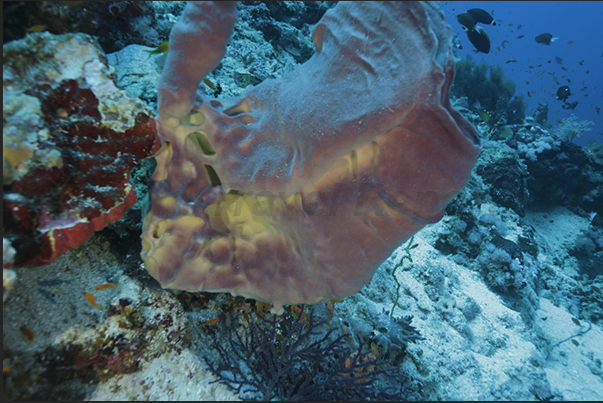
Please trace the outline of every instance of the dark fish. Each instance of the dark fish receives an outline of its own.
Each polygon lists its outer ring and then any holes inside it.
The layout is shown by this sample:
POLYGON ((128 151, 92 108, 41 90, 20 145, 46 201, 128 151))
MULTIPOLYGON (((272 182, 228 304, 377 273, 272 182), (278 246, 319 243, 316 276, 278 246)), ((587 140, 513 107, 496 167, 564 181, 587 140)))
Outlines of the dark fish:
POLYGON ((553 38, 553 36, 549 33, 543 33, 535 37, 535 41, 538 43, 546 45, 551 45, 549 44, 558 38, 553 38))
POLYGON ((564 103, 567 99, 571 94, 569 86, 561 86, 557 91, 556 95, 558 100, 562 100, 564 103))
POLYGON ((38 291, 38 292, 45 298, 51 302, 56 305, 59 305, 57 301, 53 298, 53 294, 45 289, 40 287, 39 286, 38 291))
POLYGON ((476 49, 476 52, 489 53, 491 44, 489 38, 484 31, 480 29, 479 31, 475 30, 467 31, 467 35, 469 40, 473 44, 476 49))
POLYGON ((583 65, 583 64, 585 60, 582 60, 578 62, 580 64, 578 65, 583 65))
POLYGON ((562 101, 565 102, 569 96, 574 95, 572 94, 571 94, 569 86, 562 86, 558 89, 557 94, 557 99, 562 101))
POLYGON ((526 36, 524 35, 520 35, 516 38, 519 39, 520 39, 526 36))
POLYGON ((528 98, 529 97, 531 97, 531 95, 530 91, 527 91, 528 98))
POLYGON ((456 16, 458 22, 469 30, 473 30, 475 27, 477 22, 474 18, 473 16, 468 13, 463 13, 456 16))
POLYGON ((600 114, 600 108, 599 107, 595 107, 595 110, 597 114, 600 114))
POLYGON ((571 103, 564 103, 562 106, 563 109, 573 110, 578 105, 578 101, 575 101, 571 103))
POLYGON ((523 27, 522 26, 520 23, 517 27, 518 31, 519 30, 523 27))
POLYGON ((508 60, 504 63, 507 64, 517 62, 517 60, 513 59, 509 60, 508 60))
POLYGON ((467 11, 467 13, 471 15, 475 20, 476 21, 485 24, 496 25, 493 18, 489 13, 482 9, 478 8, 474 8, 467 11))
POLYGON ((563 59, 561 57, 555 56, 555 60, 558 64, 562 64, 563 63, 563 59))
POLYGON ((531 65, 527 67, 531 68, 529 69, 533 69, 535 67, 531 65))

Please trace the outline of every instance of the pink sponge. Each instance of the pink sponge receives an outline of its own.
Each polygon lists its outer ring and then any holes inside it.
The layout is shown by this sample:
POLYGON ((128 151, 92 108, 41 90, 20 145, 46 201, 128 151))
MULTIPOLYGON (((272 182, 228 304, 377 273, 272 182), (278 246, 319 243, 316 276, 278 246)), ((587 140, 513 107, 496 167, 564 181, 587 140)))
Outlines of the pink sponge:
MULTIPOLYGON (((326 13, 312 35, 318 52, 284 80, 268 80, 248 89, 242 97, 224 102, 205 101, 185 112, 191 96, 174 108, 164 95, 160 104, 159 133, 164 143, 153 179, 152 208, 145 218, 142 256, 148 270, 164 287, 198 291, 226 292, 273 303, 277 312, 283 304, 316 303, 353 294, 370 281, 375 270, 397 247, 425 225, 439 220, 447 203, 464 187, 480 150, 478 134, 449 104, 449 90, 454 74, 450 31, 440 10, 430 3, 398 2, 342 2, 326 13)), ((186 76, 185 58, 171 66, 181 66, 186 76)))

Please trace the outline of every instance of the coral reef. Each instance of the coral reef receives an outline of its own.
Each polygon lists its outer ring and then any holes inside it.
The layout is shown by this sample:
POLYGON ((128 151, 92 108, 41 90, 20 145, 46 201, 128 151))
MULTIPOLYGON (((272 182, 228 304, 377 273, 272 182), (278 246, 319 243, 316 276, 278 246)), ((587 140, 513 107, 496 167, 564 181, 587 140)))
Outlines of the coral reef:
POLYGON ((92 38, 81 34, 68 34, 57 36, 47 33, 36 33, 3 46, 4 65, 3 86, 3 174, 4 194, 3 199, 4 235, 16 250, 13 265, 37 265, 51 262, 70 248, 77 247, 94 232, 120 219, 137 199, 130 180, 130 172, 140 160, 153 154, 159 148, 152 113, 143 103, 129 96, 115 86, 111 78, 112 71, 92 38))
POLYGON ((478 64, 472 60, 459 60, 456 64, 456 74, 451 90, 451 95, 455 97, 467 97, 469 104, 476 110, 486 110, 491 116, 488 122, 491 126, 495 124, 517 124, 523 122, 527 105, 523 100, 523 95, 512 96, 515 92, 515 83, 511 80, 505 78, 502 67, 483 63, 478 64))
POLYGON ((130 44, 136 43, 151 46, 157 46, 163 41, 162 37, 166 37, 172 24, 158 24, 155 17, 153 2, 143 1, 109 1, 97 2, 79 1, 70 2, 41 1, 29 3, 13 2, 3 4, 3 43, 24 38, 27 32, 41 30, 57 35, 73 32, 78 32, 97 37, 100 45, 105 53, 114 52, 130 44))
MULTIPOLYGON (((149 172, 154 169, 154 159, 146 159, 133 168, 131 178, 139 200, 122 219, 93 234, 87 241, 44 266, 16 268, 5 272, 3 315, 3 396, 5 400, 198 400, 219 401, 240 399, 232 390, 249 399, 265 395, 309 397, 337 379, 342 382, 317 397, 384 398, 435 400, 598 400, 603 394, 603 275, 602 271, 603 230, 600 218, 603 147, 597 142, 583 148, 565 141, 546 120, 546 107, 516 125, 505 125, 505 113, 491 112, 487 123, 464 96, 455 100, 454 106, 484 134, 483 149, 466 187, 446 206, 444 218, 414 234, 412 243, 398 247, 375 272, 372 280, 354 295, 305 308, 287 307, 282 316, 270 316, 267 305, 222 293, 196 293, 162 290, 140 261, 141 210, 145 211, 149 172), (319 350, 326 354, 309 361, 300 353, 319 350), (245 339, 266 349, 246 349, 245 339), (206 360, 220 370, 217 378, 209 369, 206 360), (292 366, 279 369, 278 365, 289 358, 292 366), (271 367, 256 363, 255 359, 276 363, 271 367), (349 357, 342 363, 333 351, 349 357)), ((334 2, 238 2, 239 17, 224 57, 207 78, 223 90, 221 96, 205 82, 196 90, 207 94, 196 101, 229 104, 232 96, 244 94, 246 86, 292 73, 312 47, 309 23, 315 23, 334 2)), ((117 18, 106 11, 115 2, 4 2, 4 33, 22 35, 40 21, 54 30, 38 11, 45 7, 82 19, 63 19, 65 29, 87 25, 115 28, 110 32, 98 32, 100 41, 115 40, 116 50, 130 39, 120 37, 135 20, 117 18), (101 26, 97 15, 69 12, 103 7, 101 26), (19 8, 22 20, 10 15, 11 7, 19 8)), ((156 84, 166 56, 148 54, 158 39, 152 34, 107 57, 109 74, 134 97, 140 97, 153 108, 157 101, 156 84)), ((32 98, 8 98, 12 135, 31 124, 32 130, 23 130, 23 145, 11 158, 23 165, 4 162, 8 181, 25 177, 29 160, 41 165, 61 163, 38 127, 37 107, 32 98)), ((142 7, 155 9, 154 28, 162 42, 187 2, 136 2, 142 7)), ((4 238, 4 266, 12 266, 17 255, 8 238, 4 238)), ((18 55, 27 61, 36 49, 35 45, 18 55)), ((33 75, 39 78, 55 70, 51 67, 33 75)), ((355 245, 342 243, 340 249, 347 253, 355 245)), ((499 100, 495 107, 504 107, 506 100, 499 100)), ((353 239, 355 229, 344 235, 353 239)))
POLYGON ((156 157, 158 165, 153 177, 152 206, 144 225, 142 257, 148 270, 166 288, 222 292, 273 302, 278 312, 283 304, 314 303, 353 294, 369 281, 375 270, 397 245, 426 224, 438 221, 446 204, 463 188, 479 151, 479 138, 471 125, 449 106, 447 94, 453 73, 449 30, 437 8, 429 3, 344 3, 327 12, 312 34, 318 53, 282 80, 266 80, 254 87, 248 87, 242 97, 217 101, 204 99, 192 109, 197 83, 220 62, 233 19, 232 8, 190 5, 189 15, 172 31, 171 46, 159 87, 159 130, 165 145, 156 157), (353 56, 360 44, 350 38, 366 37, 352 33, 359 27, 351 23, 360 17, 374 33, 362 47, 367 53, 361 60, 353 56), (381 41, 392 33, 384 27, 396 25, 399 40, 382 52, 381 41), (220 25, 194 24, 197 19, 209 19, 220 25), (357 74, 350 77, 350 63, 358 64, 357 74), (367 71, 377 79, 369 82, 364 78, 367 71), (199 42, 202 33, 215 39, 199 42))
POLYGON ((551 131, 555 136, 563 140, 571 142, 582 134, 591 130, 591 126, 594 126, 594 121, 590 121, 586 120, 578 121, 577 117, 573 114, 568 117, 562 120, 558 127, 551 131))

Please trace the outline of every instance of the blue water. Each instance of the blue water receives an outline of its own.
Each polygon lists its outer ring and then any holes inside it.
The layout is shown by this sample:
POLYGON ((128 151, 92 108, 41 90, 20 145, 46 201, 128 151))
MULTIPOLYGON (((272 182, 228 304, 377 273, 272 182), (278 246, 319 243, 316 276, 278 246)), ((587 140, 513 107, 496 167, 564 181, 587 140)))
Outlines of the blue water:
POLYGON ((493 2, 455 1, 440 3, 449 24, 461 40, 463 49, 458 50, 459 57, 470 57, 477 62, 502 65, 506 77, 516 82, 516 94, 522 94, 528 105, 526 115, 531 115, 540 103, 549 102, 548 121, 556 126, 556 121, 569 117, 573 112, 579 120, 592 120, 596 123, 591 130, 574 141, 583 146, 591 139, 603 143, 603 113, 597 114, 595 107, 603 108, 603 1, 499 1, 493 2), (456 19, 456 15, 477 7, 488 11, 495 19, 497 26, 478 24, 488 35, 492 44, 490 54, 476 53, 465 32, 456 19), (556 99, 556 92, 560 85, 569 85, 573 96, 568 97, 568 102, 580 102, 574 110, 561 109, 562 102, 556 99), (545 31, 559 38, 548 46, 537 43, 534 38, 545 31), (563 59, 562 65, 556 62, 555 56, 563 59), (517 63, 504 63, 515 58, 517 63), (516 39, 520 35, 526 35, 520 39, 516 39), (526 95, 530 90, 531 98, 526 95), (508 41, 503 48, 502 43, 508 41), (583 65, 578 64, 583 59, 583 65))

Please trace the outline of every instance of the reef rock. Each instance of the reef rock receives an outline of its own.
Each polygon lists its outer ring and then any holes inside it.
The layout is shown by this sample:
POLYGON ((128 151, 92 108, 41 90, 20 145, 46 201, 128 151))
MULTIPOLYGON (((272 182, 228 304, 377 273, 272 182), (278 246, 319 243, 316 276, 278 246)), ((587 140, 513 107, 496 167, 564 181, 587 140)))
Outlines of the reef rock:
POLYGON ((4 235, 16 251, 12 265, 17 266, 39 265, 51 262, 70 248, 77 247, 94 232, 120 219, 137 199, 129 178, 131 170, 138 161, 153 154, 159 147, 151 111, 143 104, 115 86, 112 80, 113 69, 108 66, 104 55, 92 37, 82 34, 53 35, 48 33, 37 33, 3 45, 3 201, 4 235))

